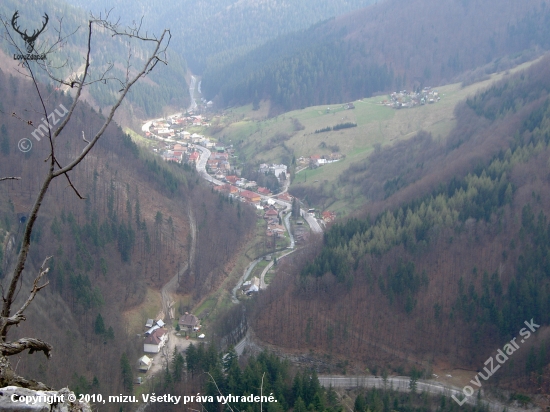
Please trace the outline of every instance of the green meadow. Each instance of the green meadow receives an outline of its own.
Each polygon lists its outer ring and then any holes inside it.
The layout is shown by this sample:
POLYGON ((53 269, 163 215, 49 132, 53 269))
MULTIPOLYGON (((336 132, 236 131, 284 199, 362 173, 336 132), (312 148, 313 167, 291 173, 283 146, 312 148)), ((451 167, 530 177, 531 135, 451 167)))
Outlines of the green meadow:
POLYGON ((494 74, 487 80, 463 87, 458 83, 435 87, 441 98, 439 102, 399 110, 386 106, 382 102, 390 99, 387 94, 353 101, 355 109, 346 109, 346 103, 310 107, 285 113, 268 119, 269 102, 261 102, 259 110, 253 110, 251 105, 231 109, 220 119, 219 126, 212 136, 227 144, 234 144, 241 162, 259 162, 289 163, 293 156, 297 159, 314 155, 327 155, 334 152, 340 153, 343 157, 340 161, 311 170, 305 170, 297 174, 292 184, 318 188, 331 195, 331 200, 327 204, 314 206, 330 208, 344 214, 359 207, 363 201, 350 187, 338 187, 337 178, 351 163, 366 159, 378 145, 386 146, 411 137, 422 130, 430 132, 436 141, 444 140, 455 125, 454 111, 457 104, 500 79, 533 63, 529 62, 508 71, 494 74), (316 130, 334 126, 343 123, 356 123, 356 127, 327 132, 315 133, 316 130))

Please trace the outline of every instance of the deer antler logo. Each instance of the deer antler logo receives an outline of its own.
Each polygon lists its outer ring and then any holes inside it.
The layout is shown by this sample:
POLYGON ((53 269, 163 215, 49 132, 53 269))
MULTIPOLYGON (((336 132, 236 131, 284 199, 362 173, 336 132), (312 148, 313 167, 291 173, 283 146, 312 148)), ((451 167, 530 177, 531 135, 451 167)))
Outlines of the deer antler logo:
POLYGON ((22 38, 25 41, 27 53, 32 53, 34 49, 34 44, 37 38, 44 30, 49 20, 48 16, 45 12, 44 17, 45 21, 44 22, 42 28, 38 30, 34 30, 32 35, 28 35, 26 29, 23 33, 17 24, 17 20, 19 16, 18 10, 17 12, 16 10, 13 16, 11 22, 13 28, 22 38))

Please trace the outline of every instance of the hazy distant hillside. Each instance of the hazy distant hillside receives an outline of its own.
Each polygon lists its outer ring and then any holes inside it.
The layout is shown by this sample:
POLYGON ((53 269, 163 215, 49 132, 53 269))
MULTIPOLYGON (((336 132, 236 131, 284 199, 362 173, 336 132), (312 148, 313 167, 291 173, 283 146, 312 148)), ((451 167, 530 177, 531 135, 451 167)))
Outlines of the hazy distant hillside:
MULTIPOLYGON (((305 31, 276 39, 235 61, 225 65, 212 66, 203 76, 203 90, 209 99, 217 96, 225 104, 240 104, 269 99, 284 110, 319 104, 342 102, 368 96, 381 91, 439 85, 449 81, 466 72, 491 63, 484 71, 490 72, 510 64, 504 56, 510 56, 517 61, 524 55, 532 56, 539 48, 546 49, 550 48, 550 8, 541 0, 530 0, 522 2, 503 2, 496 0, 448 0, 444 1, 422 0, 407 1, 389 0, 331 20, 305 31)), ((483 71, 476 76, 485 75, 483 71)))
POLYGON ((548 339, 550 320, 550 186, 549 182, 550 130, 550 70, 548 58, 526 71, 510 77, 469 99, 456 110, 457 125, 443 145, 425 134, 373 153, 369 160, 349 172, 359 190, 372 191, 374 181, 382 190, 401 176, 404 180, 402 187, 394 187, 384 200, 365 205, 362 218, 337 223, 325 232, 317 247, 306 248, 289 259, 265 294, 260 296, 260 313, 253 328, 260 338, 288 349, 334 356, 343 365, 361 362, 372 370, 386 368, 397 370, 412 362, 428 370, 443 365, 475 371, 504 342, 518 335, 526 320, 536 319, 541 328, 535 339, 526 340, 522 352, 504 367, 498 378, 486 384, 509 384, 538 394, 550 391, 548 339), (276 327, 286 324, 284 331, 276 327))
POLYGON ((239 1, 235 0, 163 1, 159 0, 147 1, 122 0, 114 3, 110 0, 68 0, 73 4, 77 4, 86 10, 91 9, 95 11, 114 8, 113 13, 121 16, 125 21, 138 20, 143 16, 147 20, 153 19, 153 23, 147 21, 145 26, 159 29, 166 26, 171 28, 174 36, 174 47, 182 52, 194 72, 199 74, 211 63, 222 64, 232 60, 237 56, 279 35, 297 30, 304 29, 317 22, 358 9, 374 2, 374 0, 268 0, 261 1, 253 0, 239 1))
MULTIPOLYGON (((59 0, 39 0, 31 2, 23 2, 12 0, 7 0, 0 3, 0 14, 8 23, 8 29, 18 46, 24 48, 24 43, 19 35, 11 28, 11 19, 17 9, 19 13, 17 23, 22 30, 32 31, 41 27, 45 12, 50 17, 45 31, 39 36, 35 46, 40 49, 46 44, 52 45, 56 38, 60 25, 59 19, 62 19, 61 32, 64 37, 77 30, 67 38, 65 46, 48 55, 48 62, 56 76, 65 79, 71 74, 80 70, 84 62, 87 33, 86 29, 89 12, 59 0)), ((186 108, 189 102, 188 87, 185 80, 187 68, 184 58, 172 49, 168 56, 169 64, 160 71, 153 71, 146 82, 140 82, 127 97, 127 102, 132 104, 132 112, 136 117, 145 118, 161 115, 165 106, 179 109, 186 108)), ((95 78, 112 63, 113 67, 109 73, 108 78, 125 79, 125 64, 128 58, 129 48, 127 42, 102 34, 96 25, 93 36, 91 60, 95 70, 91 75, 95 78)), ((104 108, 111 105, 120 88, 120 83, 115 80, 108 80, 106 84, 94 84, 90 89, 90 96, 98 107, 104 108)), ((143 59, 149 52, 147 44, 131 43, 131 53, 134 61, 143 59)), ((1 49, 11 57, 17 51, 5 40, 1 40, 1 49)), ((51 81, 43 75, 38 78, 43 82, 51 81)), ((162 29, 154 33, 160 34, 162 29)), ((162 27, 168 28, 168 23, 162 27)), ((5 62, 8 67, 11 62, 5 62)))

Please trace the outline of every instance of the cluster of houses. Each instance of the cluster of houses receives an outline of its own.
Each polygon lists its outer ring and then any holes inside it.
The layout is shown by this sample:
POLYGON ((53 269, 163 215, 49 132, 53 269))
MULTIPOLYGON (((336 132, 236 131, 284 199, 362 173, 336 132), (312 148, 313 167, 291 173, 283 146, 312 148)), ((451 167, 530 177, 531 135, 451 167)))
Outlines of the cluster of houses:
POLYGON ((174 162, 178 163, 182 163, 186 157, 188 158, 194 152, 190 150, 188 146, 185 146, 181 144, 177 143, 178 144, 170 145, 171 144, 166 145, 162 153, 163 160, 166 161, 174 162))
MULTIPOLYGON (((151 319, 148 319, 145 325, 147 329, 145 333, 144 346, 144 352, 154 354, 159 353, 162 348, 166 343, 168 339, 168 334, 166 329, 164 328, 165 324, 162 319, 155 320, 151 319)), ((138 361, 138 368, 140 372, 147 372, 151 367, 153 363, 153 359, 147 355, 143 355, 138 361)))
POLYGON ((441 98, 437 90, 435 90, 430 87, 425 87, 421 92, 412 92, 405 90, 393 93, 389 96, 389 100, 385 100, 381 102, 383 105, 397 109, 404 108, 409 108, 421 105, 437 103, 441 98))
POLYGON ((231 169, 229 159, 232 149, 227 150, 221 146, 216 146, 215 143, 201 135, 197 135, 199 140, 195 139, 193 143, 180 142, 172 143, 169 140, 159 144, 162 146, 154 149, 154 152, 160 153, 164 161, 182 163, 194 164, 200 159, 200 152, 194 147, 195 143, 213 150, 206 166, 208 172, 216 175, 228 173, 231 169))
MULTIPOLYGON (((249 182, 236 176, 225 176, 223 180, 227 183, 214 187, 214 190, 220 193, 228 196, 245 203, 251 204, 257 207, 257 209, 266 211, 266 205, 273 207, 274 203, 275 203, 273 199, 262 200, 262 196, 271 196, 271 192, 266 187, 257 187, 256 182, 251 181, 249 182)), ((288 203, 292 202, 292 196, 285 192, 277 196, 278 199, 288 203)))
MULTIPOLYGON (((236 197, 245 202, 256 204, 260 202, 262 196, 272 196, 271 191, 265 187, 258 186, 257 182, 234 175, 227 174, 231 171, 228 162, 228 156, 222 156, 226 153, 212 153, 207 163, 207 170, 217 179, 226 183, 214 189, 231 197, 236 197), (227 166, 225 163, 227 160, 227 166)), ((273 173, 281 182, 287 179, 287 166, 283 164, 278 165, 272 164, 261 164, 259 170, 260 173, 273 173)))
POLYGON ((214 175, 218 178, 220 176, 226 177, 224 176, 231 171, 231 165, 229 159, 230 154, 223 146, 216 147, 214 153, 213 151, 207 161, 206 168, 207 172, 214 175))
MULTIPOLYGON (((140 372, 147 372, 151 367, 153 363, 153 358, 146 355, 149 354, 158 354, 167 343, 169 334, 162 319, 155 320, 151 319, 148 319, 145 325, 146 330, 144 334, 145 336, 143 349, 146 354, 139 358, 138 363, 138 368, 140 372)), ((182 316, 181 316, 178 322, 180 329, 185 332, 198 331, 201 327, 199 319, 194 315, 187 312, 182 316)), ((204 338, 204 334, 200 334, 199 338, 204 338)))
POLYGON ((192 127, 203 126, 205 127, 210 126, 209 119, 205 118, 200 114, 187 113, 183 115, 174 115, 170 117, 163 121, 153 122, 152 128, 158 127, 154 123, 158 123, 167 129, 171 129, 177 132, 181 132, 186 128, 192 127))
POLYGON ((297 159, 298 165, 307 166, 314 168, 328 164, 336 162, 342 159, 343 155, 339 153, 332 153, 327 155, 323 155, 315 154, 308 157, 301 157, 297 159))
POLYGON ((159 353, 162 347, 167 343, 168 337, 167 330, 164 328, 165 324, 162 319, 156 320, 148 319, 145 325, 147 329, 145 333, 144 346, 144 352, 149 353, 159 353))
POLYGON ((266 220, 267 224, 266 235, 271 238, 272 236, 277 237, 281 236, 285 233, 286 229, 283 225, 279 224, 279 212, 274 205, 265 204, 262 209, 264 210, 264 214, 263 218, 266 220))
POLYGON ((249 191, 251 190, 241 189, 229 183, 224 184, 219 186, 215 186, 214 189, 218 192, 246 203, 253 204, 259 204, 261 201, 261 195, 255 192, 249 191))
MULTIPOLYGON (((222 185, 215 187, 218 192, 223 193, 232 197, 239 198, 243 201, 254 204, 258 204, 261 200, 263 196, 271 196, 272 194, 269 188, 258 186, 256 181, 250 181, 244 178, 233 175, 216 174, 215 177, 225 183, 222 185)), ((292 198, 287 195, 280 199, 283 200, 292 198)))
POLYGON ((285 181, 287 178, 287 166, 283 164, 260 164, 259 168, 259 172, 265 174, 272 173, 278 178, 280 182, 285 181))
POLYGON ((209 126, 208 120, 201 115, 187 114, 183 116, 176 115, 166 119, 151 122, 149 129, 144 133, 147 138, 157 137, 161 138, 156 147, 153 151, 160 154, 165 161, 181 163, 194 163, 198 161, 200 153, 195 150, 194 145, 200 145, 215 152, 207 166, 210 172, 215 173, 230 170, 229 157, 232 153, 233 149, 226 149, 221 146, 217 146, 215 142, 201 134, 190 132, 184 129, 190 126, 209 126))
MULTIPOLYGON (((162 150, 161 153, 163 160, 169 162, 183 163, 194 164, 199 160, 200 156, 200 152, 195 149, 191 144, 186 146, 179 143, 174 144, 166 144, 162 150)), ((154 150, 158 152, 158 149, 154 150)))

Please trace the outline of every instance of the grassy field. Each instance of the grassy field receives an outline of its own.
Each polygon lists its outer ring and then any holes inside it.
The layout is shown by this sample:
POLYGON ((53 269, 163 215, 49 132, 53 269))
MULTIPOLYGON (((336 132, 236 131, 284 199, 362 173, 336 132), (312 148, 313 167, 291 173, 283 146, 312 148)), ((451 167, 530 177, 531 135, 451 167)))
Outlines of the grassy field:
POLYGON ((269 263, 269 261, 261 260, 254 268, 248 279, 249 280, 250 280, 254 277, 258 277, 259 278, 262 272, 269 263))
POLYGON ((331 195, 329 205, 322 205, 343 214, 354 210, 365 201, 354 192, 352 187, 339 187, 337 178, 352 163, 366 159, 377 145, 385 146, 410 138, 422 130, 430 132, 436 141, 444 140, 456 124, 454 111, 457 104, 506 76, 526 68, 535 62, 528 62, 508 71, 494 74, 487 80, 464 87, 459 83, 447 85, 435 88, 441 98, 439 102, 413 108, 397 110, 380 104, 389 96, 380 96, 354 101, 355 109, 346 110, 344 104, 325 106, 316 106, 289 112, 270 119, 265 116, 265 107, 261 105, 259 111, 253 111, 250 105, 232 109, 227 117, 220 122, 227 126, 214 136, 229 144, 235 144, 241 159, 253 162, 275 162, 288 161, 293 155, 297 158, 310 156, 315 154, 326 155, 337 149, 344 156, 343 160, 312 170, 305 170, 297 174, 292 184, 320 188, 331 195), (357 123, 356 127, 320 133, 314 131, 348 122, 357 123), (280 137, 274 145, 269 139, 280 137))
POLYGON ((160 292, 152 289, 148 287, 146 296, 141 305, 137 306, 123 314, 127 322, 127 326, 129 335, 142 334, 144 330, 147 319, 155 318, 161 309, 161 299, 160 292))
POLYGON ((141 146, 148 147, 155 146, 157 143, 154 141, 147 138, 146 138, 138 133, 127 127, 122 130, 129 135, 135 143, 141 146))
POLYGON ((226 127, 217 135, 225 140, 234 143, 243 141, 242 155, 248 160, 262 160, 278 162, 281 151, 279 145, 267 151, 261 149, 269 139, 278 133, 291 135, 284 145, 297 157, 318 154, 328 154, 331 149, 319 147, 322 141, 328 146, 339 145, 341 153, 350 156, 361 153, 366 156, 375 143, 386 144, 411 137, 420 130, 431 132, 435 138, 445 138, 454 126, 454 109, 457 103, 463 100, 513 72, 526 68, 534 62, 528 62, 510 71, 493 74, 489 80, 479 82, 463 88, 460 83, 446 85, 436 88, 441 98, 439 102, 409 109, 395 110, 380 103, 389 96, 380 96, 354 101, 355 109, 346 110, 343 104, 310 107, 300 110, 291 111, 273 118, 263 120, 259 119, 258 112, 252 111, 251 105, 231 109, 226 127), (357 123, 358 127, 322 133, 313 133, 317 130, 345 122, 357 123), (295 130, 293 119, 297 119, 305 128, 302 130, 295 130))

